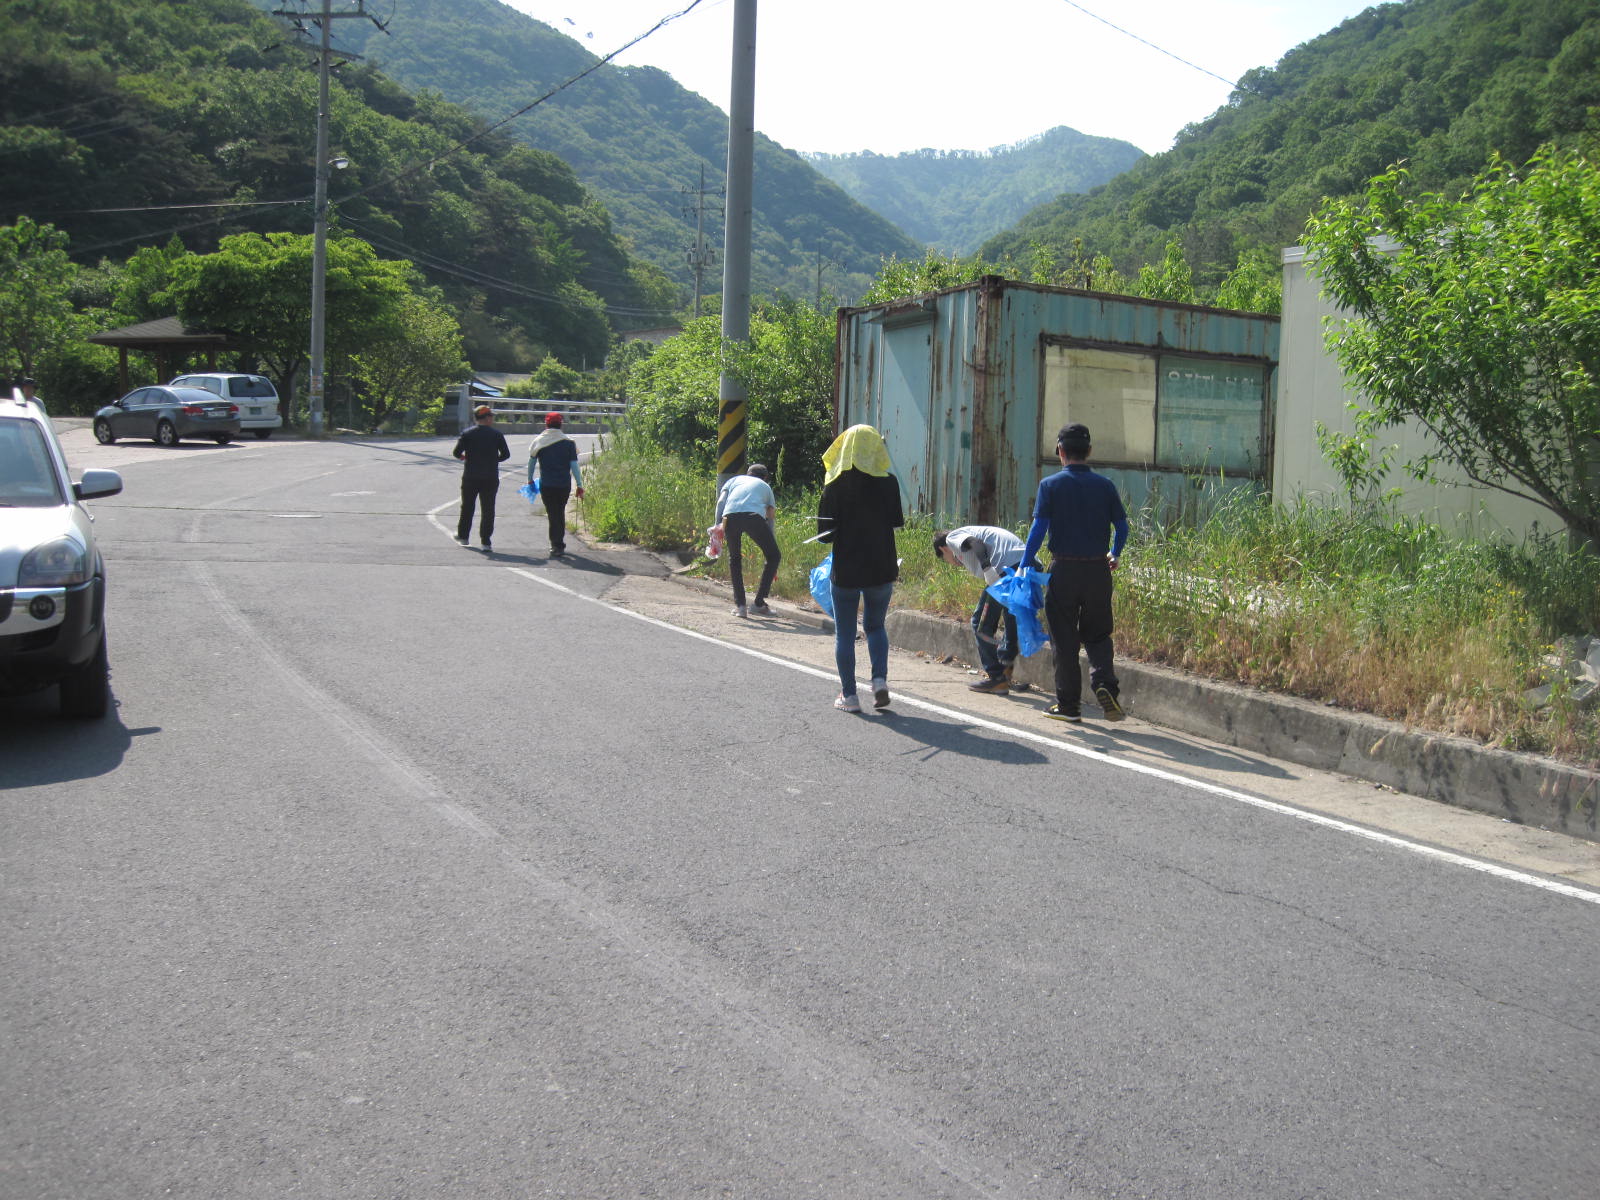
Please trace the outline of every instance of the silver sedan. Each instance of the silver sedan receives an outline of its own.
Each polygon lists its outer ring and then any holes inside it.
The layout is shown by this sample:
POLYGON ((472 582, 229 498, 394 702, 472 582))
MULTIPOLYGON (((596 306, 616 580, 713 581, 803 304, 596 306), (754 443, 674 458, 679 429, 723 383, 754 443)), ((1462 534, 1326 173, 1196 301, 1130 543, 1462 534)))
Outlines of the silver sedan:
POLYGON ((239 407, 209 391, 194 387, 151 386, 136 389, 96 413, 93 427, 96 438, 101 444, 110 444, 124 437, 147 437, 164 446, 173 446, 182 438, 205 437, 225 446, 240 433, 239 407))

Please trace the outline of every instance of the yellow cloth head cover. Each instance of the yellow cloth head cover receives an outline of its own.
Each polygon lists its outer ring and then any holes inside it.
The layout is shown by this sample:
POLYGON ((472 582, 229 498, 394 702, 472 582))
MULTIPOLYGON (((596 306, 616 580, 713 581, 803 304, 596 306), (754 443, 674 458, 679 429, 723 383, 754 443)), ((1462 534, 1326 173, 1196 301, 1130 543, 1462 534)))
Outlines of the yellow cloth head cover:
POLYGON ((853 426, 838 435, 822 456, 825 469, 825 483, 832 483, 843 471, 854 468, 872 476, 883 477, 892 474, 892 466, 886 445, 880 433, 873 426, 862 424, 853 426))

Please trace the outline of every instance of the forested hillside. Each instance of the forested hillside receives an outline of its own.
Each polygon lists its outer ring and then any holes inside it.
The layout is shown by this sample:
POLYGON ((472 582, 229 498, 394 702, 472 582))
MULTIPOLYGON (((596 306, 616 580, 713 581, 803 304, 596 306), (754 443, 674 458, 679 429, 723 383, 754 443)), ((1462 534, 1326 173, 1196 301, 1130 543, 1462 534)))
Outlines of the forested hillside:
MULTIPOLYGON (((603 201, 637 253, 687 284, 691 278, 685 255, 694 238, 695 217, 685 214, 704 169, 708 187, 720 189, 725 171, 727 116, 653 67, 620 68, 608 64, 518 117, 505 128, 517 141, 556 153, 603 201)), ((396 7, 383 35, 365 22, 341 21, 340 42, 409 87, 433 89, 494 121, 516 112, 595 63, 597 57, 574 40, 495 0, 408 0, 396 7)), ((808 297, 815 290, 819 259, 824 267, 823 286, 848 299, 863 291, 884 256, 918 256, 922 248, 887 220, 862 206, 795 154, 758 135, 755 153, 755 216, 752 276, 757 293, 780 289, 808 297)), ((713 246, 721 246, 721 220, 717 215, 708 224, 713 246)), ((721 290, 720 267, 708 278, 708 292, 721 290)))
MULTIPOLYGON (((6 52, 0 59, 0 225, 23 215, 67 232, 73 259, 118 264, 138 250, 179 238, 189 250, 210 251, 229 232, 310 232, 317 80, 312 59, 245 0, 10 0, 5 4, 6 52)), ((660 324, 681 303, 682 293, 658 272, 630 257, 604 209, 558 157, 483 131, 482 120, 432 94, 411 95, 366 64, 339 69, 332 96, 333 151, 349 164, 333 178, 331 227, 366 238, 385 256, 413 260, 457 309, 474 359, 482 368, 527 366, 548 351, 573 364, 601 360, 614 327, 660 324)), ((123 319, 143 319, 160 312, 123 312, 123 319)))
POLYGON ((1199 279, 1212 281, 1250 247, 1276 251, 1299 240, 1307 218, 1323 197, 1357 194, 1369 178, 1405 158, 1421 186, 1446 192, 1463 187, 1494 150, 1519 163, 1544 141, 1569 141, 1597 130, 1596 105, 1600 105, 1600 0, 1410 0, 1373 7, 1288 53, 1277 65, 1247 72, 1227 106, 1183 131, 1171 150, 1143 161, 1102 188, 1041 206, 981 249, 987 258, 1030 261, 1036 243, 1065 259, 1078 239, 1086 255, 1107 254, 1124 271, 1159 259, 1169 237, 1179 237, 1199 279))
POLYGON ((968 254, 994 234, 1008 228, 1034 207, 1065 193, 1082 193, 1107 182, 1146 156, 1139 148, 1118 139, 1090 136, 1066 127, 1057 127, 1026 141, 985 151, 925 149, 888 156, 867 151, 850 154, 806 154, 805 159, 863 204, 884 216, 916 239, 947 253, 968 254))

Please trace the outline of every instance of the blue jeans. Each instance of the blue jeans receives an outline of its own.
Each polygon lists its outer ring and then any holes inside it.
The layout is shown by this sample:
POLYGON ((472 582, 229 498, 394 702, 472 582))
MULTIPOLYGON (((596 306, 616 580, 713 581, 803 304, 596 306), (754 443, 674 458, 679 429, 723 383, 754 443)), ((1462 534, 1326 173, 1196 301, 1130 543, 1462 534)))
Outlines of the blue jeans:
POLYGON ((861 626, 865 635, 873 679, 886 678, 889 642, 884 623, 894 587, 891 582, 866 588, 851 588, 832 583, 832 597, 834 608, 836 662, 843 695, 853 696, 857 693, 855 640, 857 609, 861 608, 861 626))

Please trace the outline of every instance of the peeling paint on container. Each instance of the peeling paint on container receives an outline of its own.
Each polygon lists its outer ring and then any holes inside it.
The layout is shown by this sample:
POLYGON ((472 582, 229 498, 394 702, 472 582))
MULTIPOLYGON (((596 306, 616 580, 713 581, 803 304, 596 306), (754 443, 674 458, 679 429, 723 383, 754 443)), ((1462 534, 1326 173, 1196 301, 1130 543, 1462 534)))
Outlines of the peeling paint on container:
POLYGON ((1039 480, 1059 467, 1053 455, 1056 416, 1088 410, 1101 423, 1105 444, 1129 446, 1122 456, 1102 454, 1098 432, 1095 467, 1118 481, 1131 507, 1152 499, 1181 506, 1236 487, 1263 489, 1270 464, 1279 321, 1276 317, 1013 282, 992 275, 967 285, 894 303, 839 310, 836 401, 839 427, 868 422, 885 435, 908 509, 948 519, 1016 526, 1028 520, 1039 480), (1118 378, 1102 368, 1132 362, 1137 368, 1128 378, 1147 379, 1148 394, 1130 394, 1125 404, 1083 385, 1118 378), (1139 436, 1113 438, 1119 424, 1133 428, 1139 436))

